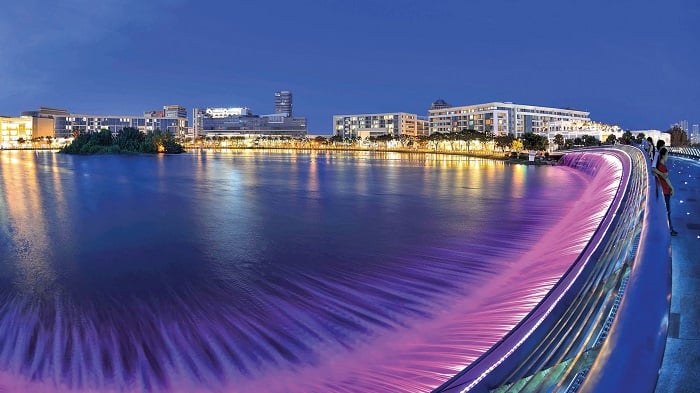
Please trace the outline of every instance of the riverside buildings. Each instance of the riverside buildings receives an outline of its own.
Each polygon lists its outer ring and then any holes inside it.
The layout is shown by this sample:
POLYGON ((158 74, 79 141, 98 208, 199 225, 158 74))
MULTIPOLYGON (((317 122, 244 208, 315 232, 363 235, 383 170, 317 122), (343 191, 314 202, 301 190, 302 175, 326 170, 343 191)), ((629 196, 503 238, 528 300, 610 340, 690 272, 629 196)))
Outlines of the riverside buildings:
POLYGON ((356 114, 348 115, 337 115, 333 117, 334 131, 334 135, 339 136, 345 139, 360 138, 364 139, 371 136, 390 135, 394 137, 398 137, 403 135, 410 136, 429 136, 428 121, 415 114, 400 112, 393 113, 356 114))
POLYGON ((28 116, 8 117, 0 116, 0 147, 7 148, 21 144, 26 141, 41 137, 49 137, 53 138, 54 134, 54 124, 53 119, 28 116))
POLYGON ((538 134, 546 136, 551 140, 558 134, 563 136, 566 139, 573 139, 585 136, 592 136, 601 141, 605 141, 610 135, 621 136, 623 132, 619 126, 606 124, 587 120, 561 120, 547 123, 546 128, 538 134))
POLYGON ((686 120, 680 120, 679 122, 672 125, 671 126, 670 128, 677 127, 678 127, 682 130, 688 132, 689 130, 689 122, 686 120))
POLYGON ((472 129, 477 131, 493 133, 497 135, 510 134, 518 138, 525 133, 547 134, 551 123, 567 121, 590 122, 589 112, 574 110, 528 105, 515 104, 511 102, 493 102, 483 104, 454 107, 434 104, 429 111, 429 129, 430 135, 437 132, 444 133, 456 132, 466 129, 472 129))
POLYGON ((376 136, 387 134, 395 137, 403 135, 414 136, 425 136, 437 133, 450 133, 469 129, 501 135, 510 134, 518 138, 525 133, 547 135, 553 131, 565 135, 570 134, 573 139, 585 129, 591 135, 599 137, 603 134, 616 132, 607 126, 591 122, 588 112, 575 110, 516 104, 509 102, 497 102, 455 107, 440 99, 433 103, 428 112, 428 120, 423 119, 416 115, 402 112, 392 113, 337 115, 333 117, 334 135, 350 138, 376 136))
POLYGON ((280 91, 275 93, 274 109, 274 113, 280 115, 285 115, 288 117, 292 117, 292 93, 289 91, 280 91))
POLYGON ((114 134, 127 127, 132 127, 144 132, 156 130, 169 131, 174 135, 184 135, 188 126, 187 109, 178 105, 165 105, 162 110, 148 111, 141 116, 126 116, 98 115, 71 113, 64 109, 42 107, 38 110, 23 112, 21 116, 38 119, 48 125, 47 121, 53 124, 53 137, 57 139, 68 138, 76 134, 90 132, 98 132, 103 129, 107 129, 114 134))
POLYGON ((272 136, 303 137, 307 136, 307 121, 305 117, 292 117, 292 93, 288 91, 275 92, 274 109, 275 113, 267 115, 254 115, 252 111, 246 107, 214 108, 195 108, 193 112, 194 135, 215 136, 272 136))

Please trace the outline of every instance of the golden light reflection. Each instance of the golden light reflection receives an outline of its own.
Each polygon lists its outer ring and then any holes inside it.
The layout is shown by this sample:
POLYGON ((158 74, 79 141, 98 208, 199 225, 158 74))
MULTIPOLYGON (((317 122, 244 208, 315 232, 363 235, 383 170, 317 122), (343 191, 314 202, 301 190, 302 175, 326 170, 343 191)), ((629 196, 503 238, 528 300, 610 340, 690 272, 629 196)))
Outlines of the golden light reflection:
POLYGON ((512 197, 517 198, 522 198, 525 196, 526 188, 525 184, 526 182, 526 175, 528 168, 526 165, 514 165, 511 172, 513 177, 512 182, 513 187, 511 188, 512 197))
POLYGON ((32 156, 34 152, 16 151, 0 153, 0 176, 2 187, 2 195, 4 202, 3 216, 7 217, 8 232, 12 243, 17 249, 17 260, 8 262, 16 264, 18 274, 15 282, 19 290, 37 294, 47 289, 56 278, 55 272, 50 264, 51 246, 52 242, 47 230, 45 215, 46 205, 54 205, 50 201, 44 200, 48 195, 43 189, 39 179, 44 168, 34 163, 38 156, 32 156))
POLYGON ((307 192, 320 192, 319 182, 319 178, 317 158, 317 154, 315 152, 310 155, 308 178, 307 185, 307 192))
POLYGON ((52 190, 54 199, 53 209, 60 223, 67 220, 68 202, 64 192, 64 187, 62 178, 62 174, 66 172, 59 165, 55 158, 55 156, 52 152, 48 157, 50 157, 50 164, 49 169, 51 173, 52 190))

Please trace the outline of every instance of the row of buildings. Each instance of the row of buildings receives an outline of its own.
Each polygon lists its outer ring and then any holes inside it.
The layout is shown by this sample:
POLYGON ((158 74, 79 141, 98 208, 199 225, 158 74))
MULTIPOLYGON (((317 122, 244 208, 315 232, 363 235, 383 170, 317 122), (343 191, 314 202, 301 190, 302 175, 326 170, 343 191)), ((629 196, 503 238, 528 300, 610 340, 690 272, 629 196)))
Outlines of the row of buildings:
POLYGON ((127 127, 135 128, 145 132, 156 130, 167 130, 178 136, 188 131, 188 122, 187 111, 184 107, 177 105, 167 105, 161 110, 143 112, 143 116, 128 116, 94 115, 74 113, 64 109, 42 107, 35 111, 22 112, 19 117, 6 117, 0 116, 0 146, 9 147, 23 142, 42 138, 49 139, 62 143, 77 134, 91 132, 97 132, 103 129, 108 129, 114 134, 127 127))
POLYGON ((142 116, 123 116, 84 114, 71 112, 64 109, 42 107, 35 111, 22 112, 19 117, 0 116, 0 147, 11 147, 36 139, 53 140, 60 144, 64 143, 77 134, 92 132, 108 129, 114 134, 127 127, 135 128, 145 132, 156 130, 168 131, 178 136, 247 135, 283 135, 303 138, 307 133, 307 122, 305 117, 293 117, 293 106, 292 93, 288 91, 275 92, 274 103, 274 113, 267 115, 255 115, 248 107, 230 108, 194 108, 193 113, 193 123, 190 127, 187 109, 179 105, 165 105, 162 110, 145 111, 142 116))
POLYGON ((250 109, 246 107, 218 108, 194 108, 193 113, 193 123, 191 135, 221 136, 242 135, 269 135, 295 137, 303 137, 307 135, 307 119, 303 117, 293 117, 293 97, 291 91, 280 91, 275 93, 274 100, 274 114, 255 116, 250 109))
POLYGON ((678 122, 670 125, 670 128, 678 127, 679 128, 687 133, 690 144, 695 144, 700 143, 700 124, 692 124, 692 128, 689 127, 689 122, 686 120, 682 120, 678 122))
MULTIPOLYGON (((19 117, 0 117, 0 145, 7 146, 42 137, 52 138, 60 142, 80 133, 91 132, 107 129, 116 134, 121 128, 132 127, 146 132, 158 129, 165 130, 182 137, 243 135, 248 136, 268 135, 294 137, 307 137, 307 118, 293 116, 293 99, 291 91, 277 91, 274 96, 274 113, 265 115, 255 115, 249 107, 193 108, 190 122, 187 109, 178 105, 165 105, 162 110, 148 111, 141 116, 119 116, 79 114, 60 109, 43 107, 36 111, 23 112, 19 117)), ((333 115, 333 135, 345 139, 353 139, 384 135, 418 137, 439 133, 450 133, 468 129, 500 135, 510 134, 518 138, 525 133, 533 133, 553 138, 558 133, 569 139, 589 135, 604 141, 609 135, 622 136, 622 131, 619 127, 591 121, 589 112, 566 108, 557 108, 501 102, 462 106, 453 106, 442 100, 437 100, 431 106, 426 116, 404 112, 333 115)), ((647 135, 662 134, 658 130, 644 130, 647 135)))
POLYGON ((603 140, 611 133, 621 133, 619 127, 595 122, 590 119, 589 112, 576 110, 517 104, 510 102, 494 102, 482 104, 455 107, 442 100, 438 100, 431 105, 427 118, 405 112, 389 113, 338 115, 333 117, 334 135, 349 139, 388 134, 394 136, 406 135, 413 136, 428 136, 435 133, 450 133, 468 129, 500 135, 510 134, 518 138, 525 133, 532 133, 553 136, 558 133, 572 139, 584 135, 591 135, 603 140))

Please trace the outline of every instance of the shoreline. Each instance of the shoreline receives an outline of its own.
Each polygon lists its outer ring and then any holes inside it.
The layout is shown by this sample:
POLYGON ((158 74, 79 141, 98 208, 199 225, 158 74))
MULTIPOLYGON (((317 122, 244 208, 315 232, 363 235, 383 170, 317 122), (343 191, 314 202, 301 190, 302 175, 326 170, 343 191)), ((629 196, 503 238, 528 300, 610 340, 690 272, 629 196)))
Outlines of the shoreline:
POLYGON ((551 154, 549 159, 546 160, 540 159, 530 162, 526 154, 521 158, 515 158, 510 156, 510 152, 488 153, 490 152, 469 152, 422 149, 393 148, 385 149, 369 148, 347 147, 326 147, 312 146, 300 147, 294 146, 274 147, 270 146, 262 147, 199 147, 185 146, 185 152, 191 152, 200 150, 209 151, 252 150, 286 150, 309 151, 337 151, 360 152, 380 152, 403 153, 436 154, 459 156, 475 158, 490 159, 509 163, 529 165, 554 165, 565 152, 556 152, 551 154))
POLYGON ((553 165, 566 153, 560 152, 556 152, 551 154, 548 160, 539 159, 534 161, 529 161, 526 154, 524 158, 515 158, 510 156, 510 152, 501 152, 497 153, 479 152, 448 151, 442 150, 396 148, 389 149, 385 149, 354 147, 339 147, 329 146, 325 147, 313 146, 283 146, 277 147, 273 146, 217 147, 205 147, 195 146, 185 146, 185 152, 190 152, 200 150, 209 151, 244 150, 290 150, 313 151, 347 151, 351 152, 358 151, 394 153, 440 154, 465 157, 480 158, 501 161, 518 164, 533 165, 553 165))
MULTIPOLYGON (((233 147, 203 147, 183 146, 186 152, 193 152, 202 150, 216 152, 241 150, 285 150, 308 151, 337 151, 360 152, 380 152, 403 153, 436 154, 448 155, 495 160, 514 164, 533 165, 554 165, 565 152, 556 152, 551 154, 549 160, 541 160, 529 161, 526 154, 524 158, 515 158, 510 156, 510 152, 488 153, 490 152, 470 152, 454 151, 419 149, 395 148, 386 149, 370 148, 348 147, 340 147, 328 146, 324 147, 314 146, 306 146, 302 147, 294 146, 289 146, 279 147, 269 146, 261 147, 257 146, 233 147)), ((49 147, 34 147, 30 148, 6 148, 0 149, 0 151, 53 151, 58 152, 61 148, 49 147)))

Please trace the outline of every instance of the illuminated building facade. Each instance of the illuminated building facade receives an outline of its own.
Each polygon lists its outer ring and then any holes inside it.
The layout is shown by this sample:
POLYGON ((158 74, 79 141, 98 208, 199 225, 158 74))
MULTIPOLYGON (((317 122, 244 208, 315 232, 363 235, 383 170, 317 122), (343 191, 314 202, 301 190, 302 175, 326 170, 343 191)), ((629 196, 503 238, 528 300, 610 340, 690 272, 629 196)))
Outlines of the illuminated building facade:
POLYGON ((499 135, 509 134, 518 137, 525 133, 533 133, 542 134, 547 132, 549 128, 549 123, 564 121, 590 121, 589 112, 575 110, 516 104, 509 102, 494 102, 483 104, 466 106, 429 109, 429 120, 430 134, 438 132, 443 133, 457 132, 467 129, 471 129, 481 132, 489 132, 499 135))
POLYGON ((215 118, 224 118, 234 116, 252 116, 252 113, 250 109, 246 107, 233 107, 231 108, 207 108, 203 111, 208 117, 215 118))
POLYGON ((186 108, 182 106, 178 105, 167 105, 163 107, 163 118, 180 119, 187 119, 188 114, 186 108))
POLYGON ((357 138, 365 138, 371 136, 390 135, 394 137, 404 136, 426 136, 429 134, 428 129, 428 121, 415 114, 400 112, 393 113, 360 114, 344 115, 337 115, 333 117, 334 129, 334 135, 340 136, 346 139, 357 138))
POLYGON ((254 135, 277 136, 302 137, 307 136, 307 122, 305 117, 290 117, 285 114, 255 115, 246 108, 207 108, 205 109, 195 109, 194 117, 196 120, 195 127, 197 135, 215 136, 254 135), (221 115, 227 113, 229 115, 221 115))
POLYGON ((275 93, 274 108, 274 113, 291 117, 292 115, 292 93, 289 91, 280 91, 275 93))
POLYGON ((672 124, 670 128, 677 127, 678 127, 684 131, 688 132, 689 130, 689 122, 686 120, 680 120, 680 121, 674 124, 672 124))
POLYGON ((53 137, 54 125, 52 119, 28 116, 10 117, 0 117, 0 146, 7 148, 20 145, 24 142, 41 137, 53 137))
POLYGON ((560 120, 548 122, 545 129, 536 133, 545 136, 549 139, 551 144, 556 135, 561 135, 566 140, 587 136, 592 136, 604 143, 609 135, 621 136, 623 132, 619 126, 590 121, 576 120, 560 120))
MULTIPOLYGON (((643 134, 645 138, 650 136, 654 142, 660 140, 664 140, 666 146, 671 146, 671 137, 669 133, 663 132, 659 130, 654 130, 648 129, 650 130, 629 130, 629 131, 635 139, 638 134, 643 134)), ((621 130, 615 134, 617 138, 621 138, 624 132, 621 130)))
POLYGON ((37 111, 24 112, 21 114, 33 117, 51 119, 53 123, 54 138, 67 138, 79 133, 98 132, 103 129, 107 129, 114 134, 118 133, 121 129, 129 127, 138 129, 143 132, 156 130, 169 131, 174 135, 185 135, 188 125, 186 108, 178 105, 167 105, 161 110, 144 112, 143 116, 128 116, 94 115, 71 113, 66 110, 42 107, 37 111))
POLYGON ((193 112, 193 132, 198 136, 274 136, 305 137, 307 133, 307 119, 303 117, 292 117, 292 93, 288 91, 280 91, 275 93, 274 106, 274 113, 267 115, 256 115, 247 107, 240 107, 196 108, 193 112))

